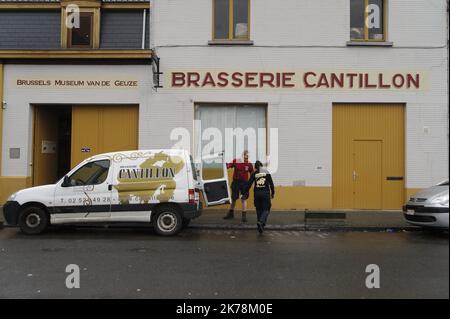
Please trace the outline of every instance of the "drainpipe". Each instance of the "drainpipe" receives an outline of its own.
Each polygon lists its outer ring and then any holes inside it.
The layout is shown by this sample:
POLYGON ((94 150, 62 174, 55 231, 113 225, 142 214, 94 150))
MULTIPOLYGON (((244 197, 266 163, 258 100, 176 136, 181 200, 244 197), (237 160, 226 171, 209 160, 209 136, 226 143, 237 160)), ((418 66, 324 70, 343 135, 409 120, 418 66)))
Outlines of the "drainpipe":
MULTIPOLYGON (((447 84, 446 88, 447 92, 447 100, 446 98, 447 104, 447 155, 447 160, 449 160, 449 152, 450 154, 449 145, 449 111, 450 107, 448 99, 449 93, 449 62, 449 32, 449 0, 447 0, 446 3, 446 38, 447 46, 446 44, 447 54, 447 62, 446 60, 447 66, 447 84)), ((448 179, 448 174, 447 177, 448 179)))

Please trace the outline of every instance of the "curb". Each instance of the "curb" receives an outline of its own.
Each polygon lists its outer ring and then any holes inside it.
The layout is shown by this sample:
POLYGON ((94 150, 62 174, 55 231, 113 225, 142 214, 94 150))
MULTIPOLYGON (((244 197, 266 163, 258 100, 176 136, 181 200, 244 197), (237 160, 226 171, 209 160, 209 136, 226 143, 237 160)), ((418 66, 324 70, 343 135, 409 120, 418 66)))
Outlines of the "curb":
MULTIPOLYGON (((269 225, 265 227, 265 230, 278 231, 347 231, 355 231, 359 232, 363 231, 372 232, 390 232, 413 231, 418 231, 422 229, 420 227, 410 226, 395 227, 383 226, 314 226, 315 225, 306 226, 302 224, 293 224, 289 225, 269 225)), ((201 229, 234 230, 256 230, 256 225, 234 225, 212 224, 207 225, 191 225, 187 228, 196 229, 201 229)))
POLYGON ((423 228, 413 226, 395 227, 366 226, 366 227, 357 226, 353 227, 352 226, 334 227, 326 227, 315 226, 311 227, 307 227, 307 231, 325 231, 334 232, 332 231, 339 232, 337 231, 346 232, 385 232, 389 233, 404 232, 410 232, 421 231, 423 228))
MULTIPOLYGON (((208 224, 206 225, 191 225, 187 228, 198 229, 207 229, 228 230, 255 230, 257 229, 256 225, 235 225, 213 224, 208 224)), ((305 230, 305 226, 302 224, 294 224, 290 225, 268 225, 264 228, 267 230, 291 231, 305 230)))
MULTIPOLYGON (((401 232, 414 232, 423 230, 422 228, 413 226, 396 227, 364 226, 365 227, 357 226, 310 226, 298 225, 292 224, 294 225, 269 225, 265 227, 265 230, 270 231, 298 231, 337 232, 386 232, 390 233, 401 232)), ((253 231, 257 230, 257 227, 252 225, 232 225, 210 224, 208 225, 192 225, 188 226, 189 229, 208 230, 234 230, 253 231)), ((18 228, 15 226, 7 226, 0 222, 0 229, 13 228, 18 228)))

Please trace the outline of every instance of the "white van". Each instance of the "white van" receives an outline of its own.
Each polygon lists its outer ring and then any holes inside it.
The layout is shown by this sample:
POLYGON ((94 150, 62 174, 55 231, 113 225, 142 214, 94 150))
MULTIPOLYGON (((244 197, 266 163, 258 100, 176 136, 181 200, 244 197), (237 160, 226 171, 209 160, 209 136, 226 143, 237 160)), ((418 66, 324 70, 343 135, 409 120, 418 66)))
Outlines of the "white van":
POLYGON ((223 153, 206 158, 196 167, 192 158, 186 150, 149 150, 108 153, 94 156, 83 161, 55 184, 35 187, 21 190, 10 196, 3 208, 6 224, 12 226, 19 226, 24 234, 40 234, 50 225, 98 223, 102 224, 123 223, 150 223, 159 235, 175 235, 193 219, 201 215, 201 205, 199 191, 203 192, 206 206, 230 203, 228 179, 223 153))

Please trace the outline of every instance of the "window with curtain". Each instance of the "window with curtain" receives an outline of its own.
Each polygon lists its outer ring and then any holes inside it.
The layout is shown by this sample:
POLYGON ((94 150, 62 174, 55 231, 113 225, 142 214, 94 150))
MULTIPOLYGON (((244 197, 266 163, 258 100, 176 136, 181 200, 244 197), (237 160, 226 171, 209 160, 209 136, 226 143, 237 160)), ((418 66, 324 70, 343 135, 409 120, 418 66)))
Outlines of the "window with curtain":
POLYGON ((384 0, 350 0, 350 37, 352 41, 385 41, 386 38, 385 33, 385 9, 386 11, 384 0))
POLYGON ((215 105, 201 104, 195 106, 195 153, 198 158, 224 151, 226 160, 230 161, 234 158, 240 158, 244 150, 248 150, 252 162, 257 160, 266 161, 266 143, 267 139, 266 124, 266 105, 215 105))
POLYGON ((213 9, 214 7, 213 18, 214 23, 213 32, 213 40, 249 40, 249 14, 250 0, 213 0, 213 9))

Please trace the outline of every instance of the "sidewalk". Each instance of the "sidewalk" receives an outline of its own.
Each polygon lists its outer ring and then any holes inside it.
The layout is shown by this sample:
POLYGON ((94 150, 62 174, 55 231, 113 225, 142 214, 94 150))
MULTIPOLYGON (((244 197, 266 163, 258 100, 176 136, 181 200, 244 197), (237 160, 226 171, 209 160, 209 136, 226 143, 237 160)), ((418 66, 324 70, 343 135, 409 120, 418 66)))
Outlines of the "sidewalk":
MULTIPOLYGON (((268 230, 355 230, 384 231, 414 230, 419 228, 410 225, 406 222, 401 211, 360 211, 348 210, 306 211, 271 211, 266 228, 268 230)), ((212 210, 205 209, 201 217, 191 221, 190 228, 217 229, 256 229, 256 213, 250 210, 247 214, 248 223, 242 223, 240 210, 236 211, 234 220, 223 220, 227 210, 212 210)))
MULTIPOLYGON (((271 211, 266 229, 269 230, 323 230, 386 231, 413 230, 418 228, 407 224, 401 211, 359 211, 347 210, 325 211, 306 211, 271 211)), ((200 229, 234 229, 239 230, 252 229, 256 229, 256 214, 254 210, 247 213, 248 223, 241 223, 241 214, 239 210, 235 213, 235 217, 232 221, 223 219, 227 211, 215 209, 205 209, 200 217, 191 221, 190 227, 200 229)), ((2 228, 3 212, 0 206, 0 229, 2 228)))

